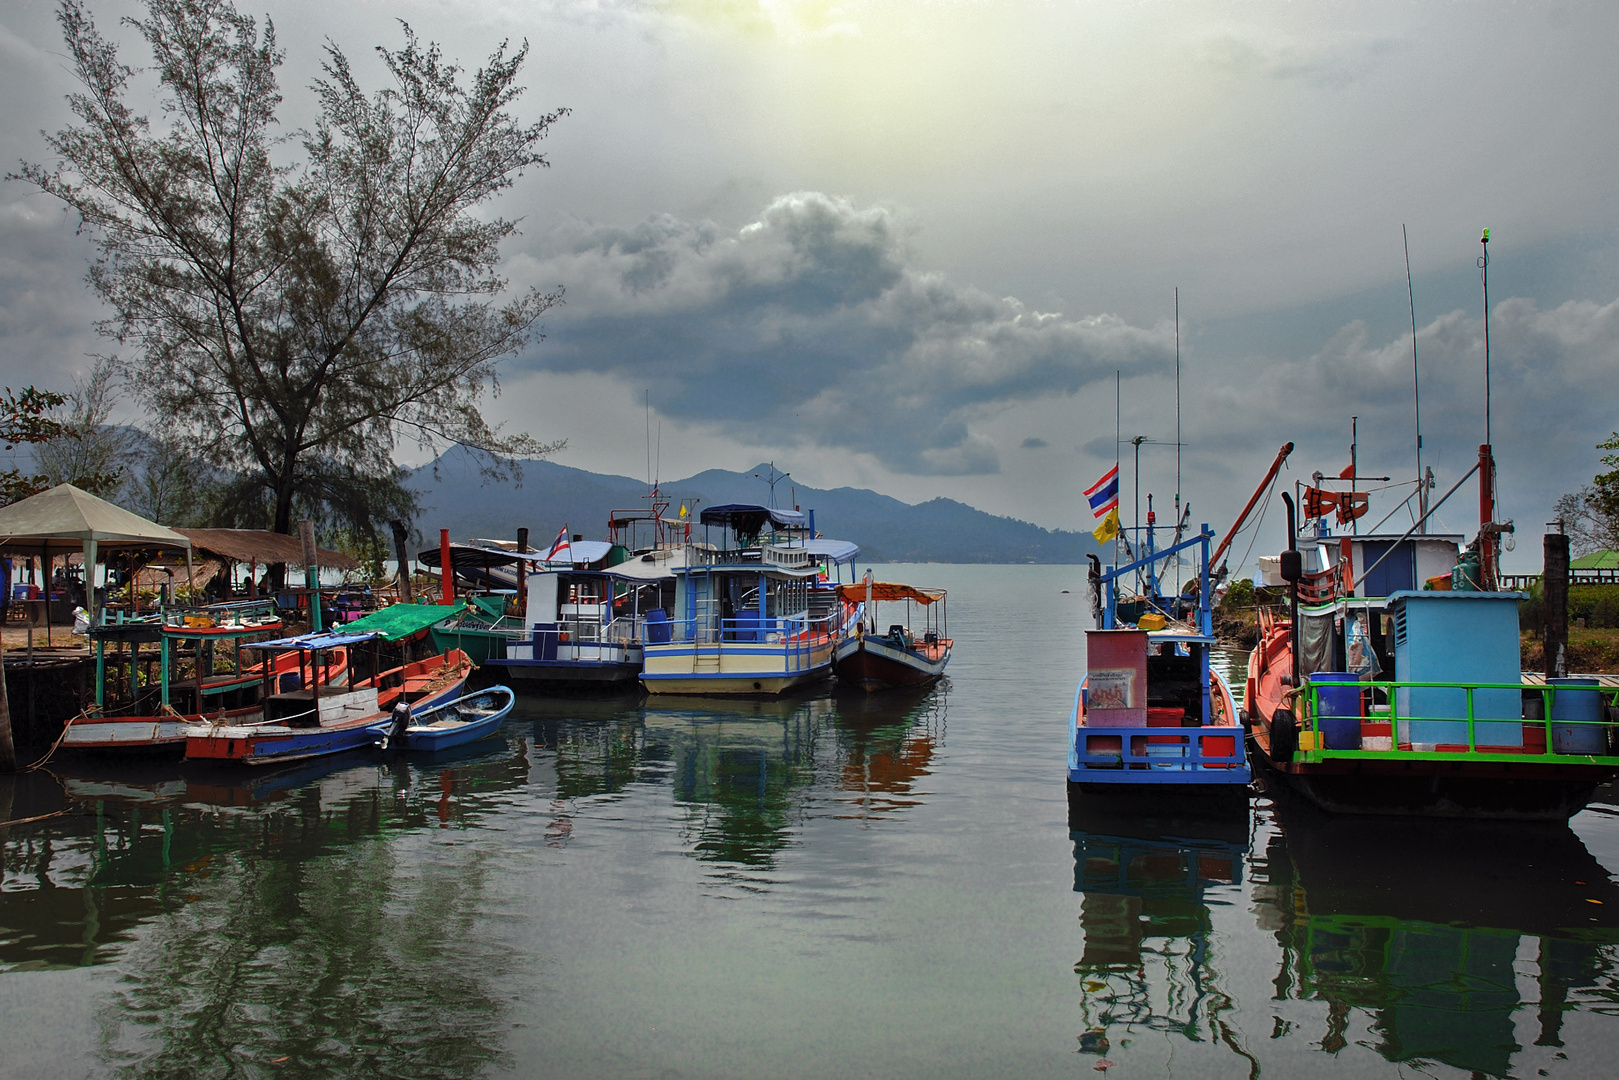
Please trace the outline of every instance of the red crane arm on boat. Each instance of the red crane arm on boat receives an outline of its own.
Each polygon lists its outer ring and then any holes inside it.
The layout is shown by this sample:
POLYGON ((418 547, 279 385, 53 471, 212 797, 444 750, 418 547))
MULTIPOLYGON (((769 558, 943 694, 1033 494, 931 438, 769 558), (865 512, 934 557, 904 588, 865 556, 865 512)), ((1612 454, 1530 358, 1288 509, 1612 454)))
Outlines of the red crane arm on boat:
POLYGON ((1211 569, 1219 566, 1221 560, 1248 516, 1261 496, 1270 484, 1294 448, 1294 443, 1288 442, 1281 447, 1274 461, 1229 531, 1221 541, 1208 564, 1211 569))

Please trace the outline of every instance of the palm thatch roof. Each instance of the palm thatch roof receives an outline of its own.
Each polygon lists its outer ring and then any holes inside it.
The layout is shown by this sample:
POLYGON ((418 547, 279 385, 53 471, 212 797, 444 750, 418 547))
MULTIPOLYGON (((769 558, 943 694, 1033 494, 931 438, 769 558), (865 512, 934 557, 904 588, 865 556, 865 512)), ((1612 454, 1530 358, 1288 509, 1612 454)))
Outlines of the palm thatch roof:
MULTIPOLYGON (((175 530, 189 539, 196 552, 240 563, 256 562, 267 565, 282 563, 297 566, 304 566, 302 546, 299 537, 258 530, 228 529, 180 529, 175 530)), ((319 567, 341 570, 357 569, 362 565, 357 559, 340 552, 324 548, 316 548, 319 567)))

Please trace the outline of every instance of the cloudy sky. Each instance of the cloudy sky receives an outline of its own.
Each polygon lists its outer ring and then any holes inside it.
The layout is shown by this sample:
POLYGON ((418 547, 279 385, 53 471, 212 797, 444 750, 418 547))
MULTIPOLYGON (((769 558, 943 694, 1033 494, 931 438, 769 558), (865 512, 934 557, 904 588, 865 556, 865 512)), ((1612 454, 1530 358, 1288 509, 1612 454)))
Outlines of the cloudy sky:
MULTIPOLYGON (((1444 490, 1472 463, 1484 434, 1483 314, 1476 263, 1480 228, 1490 226, 1492 415, 1504 508, 1530 538, 1513 561, 1534 563, 1553 500, 1598 469, 1597 443, 1619 426, 1619 66, 1610 61, 1619 15, 1613 4, 1536 3, 852 2, 622 2, 275 0, 245 6, 274 20, 289 58, 282 76, 288 127, 306 123, 320 39, 330 36, 357 59, 398 40, 397 16, 471 66, 505 37, 531 43, 526 109, 571 108, 547 144, 552 168, 523 178, 498 209, 524 221, 506 270, 513 283, 567 289, 543 341, 509 363, 492 414, 543 439, 568 439, 561 463, 639 476, 646 470, 644 403, 650 402, 665 478, 771 460, 806 484, 868 486, 911 501, 944 495, 1052 527, 1090 527, 1080 494, 1113 459, 1116 372, 1122 372, 1122 435, 1142 437, 1142 489, 1174 496, 1175 289, 1180 289, 1183 473, 1195 519, 1227 524, 1284 440, 1298 443, 1290 479, 1347 465, 1352 415, 1359 417, 1362 472, 1405 479, 1414 473, 1411 342, 1401 227, 1409 229, 1427 462, 1444 490)), ((65 386, 104 345, 90 329, 98 310, 81 283, 89 248, 56 206, 15 183, 0 185, 0 349, 7 382, 65 386)), ((42 160, 40 129, 61 127, 71 86, 50 4, 0 1, 0 157, 42 160)), ((1440 511, 1445 527, 1472 532, 1470 493, 1440 511)), ((91 0, 103 25, 131 8, 117 0, 91 0)))

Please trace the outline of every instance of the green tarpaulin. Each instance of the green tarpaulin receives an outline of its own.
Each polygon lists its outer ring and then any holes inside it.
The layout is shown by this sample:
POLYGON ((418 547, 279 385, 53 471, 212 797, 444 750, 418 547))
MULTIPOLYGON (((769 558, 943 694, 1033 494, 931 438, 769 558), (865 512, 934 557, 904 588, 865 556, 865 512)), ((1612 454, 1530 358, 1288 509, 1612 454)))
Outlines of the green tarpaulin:
POLYGON ((384 641, 395 642, 408 638, 442 620, 459 614, 467 608, 463 601, 452 605, 434 604, 396 604, 376 611, 342 626, 343 632, 376 632, 384 641))

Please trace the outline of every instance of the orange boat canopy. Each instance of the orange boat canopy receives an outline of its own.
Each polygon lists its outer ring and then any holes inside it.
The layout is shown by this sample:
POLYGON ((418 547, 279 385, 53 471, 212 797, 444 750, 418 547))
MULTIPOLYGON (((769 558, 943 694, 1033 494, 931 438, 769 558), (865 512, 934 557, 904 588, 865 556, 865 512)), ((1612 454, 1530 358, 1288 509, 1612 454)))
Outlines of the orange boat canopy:
MULTIPOLYGON (((881 582, 873 582, 871 588, 875 602, 888 602, 910 600, 927 606, 946 597, 946 589, 921 589, 904 584, 881 582)), ((842 599, 855 603, 867 601, 865 582, 839 585, 837 592, 842 599)))

